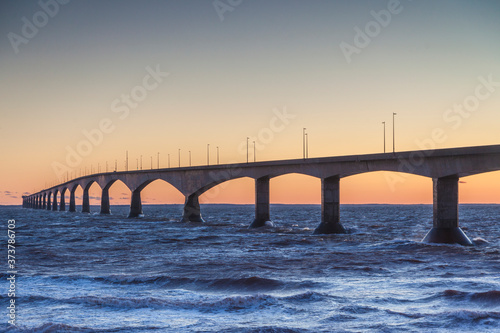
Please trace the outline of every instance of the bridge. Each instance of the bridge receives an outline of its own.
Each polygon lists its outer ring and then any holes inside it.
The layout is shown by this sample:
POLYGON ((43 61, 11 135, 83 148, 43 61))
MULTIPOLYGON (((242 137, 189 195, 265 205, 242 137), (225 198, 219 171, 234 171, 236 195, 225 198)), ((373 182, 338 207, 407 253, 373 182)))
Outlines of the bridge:
POLYGON ((313 233, 320 234, 347 233, 339 218, 340 197, 339 192, 341 179, 349 176, 376 171, 385 171, 400 172, 433 178, 433 227, 424 238, 423 242, 438 243, 456 243, 464 245, 473 245, 469 239, 459 227, 458 200, 458 186, 460 177, 500 170, 500 145, 412 151, 404 152, 288 160, 275 161, 144 170, 99 173, 80 177, 30 195, 23 197, 23 207, 28 208, 66 211, 65 193, 69 191, 69 212, 76 212, 75 193, 79 185, 83 190, 82 212, 90 213, 89 189, 95 182, 102 188, 100 214, 110 214, 109 188, 119 179, 131 190, 130 218, 143 216, 141 197, 141 191, 153 181, 160 179, 172 185, 185 196, 185 201, 182 222, 203 222, 199 201, 200 195, 212 188, 229 180, 247 177, 255 179, 255 218, 250 225, 251 228, 263 227, 270 218, 270 178, 293 173, 308 175, 322 180, 321 221, 313 233), (60 203, 56 202, 59 193, 60 203))

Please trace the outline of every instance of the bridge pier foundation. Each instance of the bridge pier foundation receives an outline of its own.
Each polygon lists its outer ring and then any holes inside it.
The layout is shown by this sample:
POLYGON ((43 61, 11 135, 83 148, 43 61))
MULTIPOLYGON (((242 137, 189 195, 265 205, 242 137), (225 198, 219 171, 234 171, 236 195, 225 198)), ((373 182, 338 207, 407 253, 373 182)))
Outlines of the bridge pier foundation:
POLYGON ((444 243, 451 244, 472 245, 472 243, 459 226, 458 219, 458 186, 459 180, 458 176, 448 176, 450 177, 433 178, 433 227, 424 238, 422 242, 431 243, 444 243))
POLYGON ((87 188, 86 187, 83 191, 82 209, 82 213, 90 213, 90 206, 89 189, 87 188))
POLYGON ((322 194, 321 217, 321 224, 315 229, 314 234, 345 234, 346 230, 340 222, 340 179, 338 176, 335 176, 322 179, 322 194))
POLYGON ((256 200, 255 207, 255 219, 248 228, 257 228, 265 226, 266 222, 270 221, 270 180, 268 176, 256 179, 255 184, 255 192, 256 190, 255 199, 256 200))
MULTIPOLYGON (((130 212, 128 217, 130 218, 134 218, 143 216, 142 206, 141 197, 141 190, 135 190, 132 192, 131 201, 130 212)), ((108 206, 109 204, 109 196, 108 198, 108 206)))
POLYGON ((69 212, 76 212, 75 192, 76 188, 70 191, 70 199, 69 208, 69 212))
POLYGON ((53 211, 57 211, 58 209, 57 196, 55 193, 53 196, 52 209, 53 211))
POLYGON ((42 199, 42 209, 46 209, 46 195, 44 195, 42 199))
POLYGON ((47 195, 47 204, 46 208, 47 210, 51 210, 52 208, 51 200, 51 196, 47 195))
POLYGON ((66 190, 63 191, 62 190, 60 196, 61 194, 59 209, 60 211, 64 211, 66 210, 65 199, 65 192, 66 190))
POLYGON ((183 215, 182 222, 192 222, 201 223, 205 222, 202 217, 201 215, 201 211, 199 201, 199 194, 195 193, 188 196, 186 196, 183 215))
POLYGON ((104 214, 107 215, 111 214, 110 209, 109 191, 108 188, 104 188, 102 191, 101 200, 101 207, 100 214, 104 214))

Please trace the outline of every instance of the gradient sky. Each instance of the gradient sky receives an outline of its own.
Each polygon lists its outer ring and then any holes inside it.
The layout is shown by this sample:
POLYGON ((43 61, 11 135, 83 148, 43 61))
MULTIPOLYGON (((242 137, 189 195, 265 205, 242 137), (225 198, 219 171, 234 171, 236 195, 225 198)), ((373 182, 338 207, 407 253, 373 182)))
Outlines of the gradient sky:
MULTIPOLYGON (((435 144, 436 148, 499 144, 500 86, 496 87, 473 111, 464 116, 448 111, 475 93, 481 77, 500 83, 500 1, 417 1, 401 0, 397 11, 348 62, 340 46, 345 42, 354 46, 358 28, 363 31, 375 20, 371 13, 388 9, 389 1, 295 1, 245 0, 219 16, 212 1, 191 0, 173 1, 74 0, 59 6, 57 13, 43 22, 42 6, 36 1, 7 0, 0 2, 0 120, 0 204, 21 204, 21 194, 34 192, 59 181, 53 163, 65 164, 68 148, 75 149, 85 138, 83 132, 98 128, 102 119, 110 119, 114 130, 103 137, 70 173, 77 174, 82 170, 113 169, 116 159, 119 171, 124 168, 125 152, 129 152, 129 167, 133 170, 142 154, 144 169, 156 164, 159 151, 161 167, 167 167, 167 154, 171 155, 171 166, 178 165, 177 149, 181 149, 181 165, 188 165, 188 151, 192 152, 192 165, 205 164, 207 143, 211 145, 212 162, 219 145, 221 163, 246 161, 246 154, 241 148, 249 135, 258 142, 257 161, 300 158, 302 154, 302 128, 306 126, 309 136, 309 157, 315 157, 383 152, 383 121, 387 122, 387 149, 392 151, 392 113, 396 112, 396 147, 398 151, 419 149, 435 128, 442 128, 447 138, 435 144), (124 105, 120 98, 142 84, 148 68, 170 73, 125 117, 116 108, 124 105), (269 127, 277 109, 296 116, 270 139, 261 135, 269 127), (15 50, 10 40, 14 34, 23 37, 23 26, 38 20, 40 28, 15 50)), ((387 182, 385 172, 346 177, 341 184, 341 203, 432 203, 432 180, 412 175, 392 189, 387 182)), ((282 203, 320 203, 320 180, 305 176, 289 175, 271 180, 271 200, 282 203)), ((460 202, 500 202, 500 172, 464 178, 460 186, 460 202)), ((202 197, 203 202, 253 203, 254 197, 252 179, 230 181, 202 197)), ((143 197, 146 203, 180 203, 183 197, 165 183, 158 181, 146 188, 143 197)), ((110 190, 115 203, 129 203, 130 192, 119 183, 110 190)), ((91 192, 98 197, 100 188, 94 184, 91 192)))

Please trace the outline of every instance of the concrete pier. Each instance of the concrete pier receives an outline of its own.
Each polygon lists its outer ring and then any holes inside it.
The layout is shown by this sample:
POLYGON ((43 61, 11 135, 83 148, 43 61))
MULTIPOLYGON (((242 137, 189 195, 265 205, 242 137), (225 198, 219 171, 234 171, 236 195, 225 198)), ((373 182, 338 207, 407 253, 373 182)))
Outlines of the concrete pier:
POLYGON ((51 198, 51 194, 50 192, 47 196, 47 203, 46 210, 50 210, 52 209, 51 198))
POLYGON ((57 197, 57 193, 56 191, 53 195, 53 199, 52 204, 53 205, 52 209, 53 211, 57 211, 58 209, 57 197))
POLYGON ((260 227, 265 226, 266 222, 270 221, 270 177, 262 177, 255 180, 255 219, 248 228, 256 228, 260 227))
POLYGON ((194 222, 201 223, 205 222, 202 217, 201 214, 200 206, 199 201, 199 195, 196 193, 186 196, 186 197, 182 222, 194 222))
POLYGON ((76 212, 76 203, 75 196, 76 186, 74 189, 70 190, 70 199, 69 208, 69 212, 76 212))
POLYGON ((89 186, 85 188, 84 187, 83 193, 82 208, 82 212, 85 213, 90 213, 90 203, 89 192, 89 188, 91 186, 89 186))
POLYGON ((63 189, 61 192, 60 197, 61 195, 60 200, 59 210, 61 211, 65 211, 66 209, 65 199, 65 195, 66 189, 63 189))
POLYGON ((141 190, 136 190, 132 192, 130 209, 129 218, 134 218, 143 216, 142 206, 141 195, 141 190))
POLYGON ((472 245, 472 243, 459 226, 458 201, 458 188, 459 176, 448 176, 450 177, 433 178, 433 227, 424 238, 422 242, 433 243, 443 243, 467 245, 472 245))
POLYGON ((42 205, 42 209, 46 209, 46 204, 47 206, 46 199, 46 194, 44 194, 43 197, 42 205))
POLYGON ((109 190, 108 188, 104 188, 102 191, 101 200, 101 207, 100 214, 104 214, 107 215, 111 214, 110 209, 109 190))
POLYGON ((315 229, 314 234, 343 234, 347 232, 340 222, 340 179, 338 176, 334 176, 322 179, 322 192, 321 215, 321 224, 315 229))

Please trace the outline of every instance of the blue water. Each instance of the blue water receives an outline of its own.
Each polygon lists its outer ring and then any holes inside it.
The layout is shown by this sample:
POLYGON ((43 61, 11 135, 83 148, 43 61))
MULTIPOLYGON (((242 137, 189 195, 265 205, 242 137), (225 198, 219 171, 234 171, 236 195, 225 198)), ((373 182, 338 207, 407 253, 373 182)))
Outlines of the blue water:
POLYGON ((325 236, 311 234, 320 221, 320 207, 315 205, 271 205, 271 214, 276 227, 253 230, 246 229, 253 219, 253 205, 201 205, 205 224, 181 223, 182 205, 144 206, 145 218, 127 219, 128 206, 113 206, 111 216, 97 215, 98 207, 91 207, 95 213, 88 214, 0 207, 5 252, 8 219, 16 219, 17 299, 17 327, 7 324, 7 281, 2 292, 2 320, 0 330, 11 332, 373 332, 500 332, 500 205, 460 205, 461 227, 476 244, 472 247, 424 244, 420 242, 432 225, 432 205, 342 205, 340 218, 350 234, 325 236))

